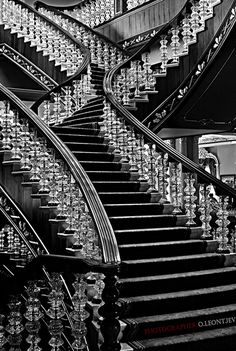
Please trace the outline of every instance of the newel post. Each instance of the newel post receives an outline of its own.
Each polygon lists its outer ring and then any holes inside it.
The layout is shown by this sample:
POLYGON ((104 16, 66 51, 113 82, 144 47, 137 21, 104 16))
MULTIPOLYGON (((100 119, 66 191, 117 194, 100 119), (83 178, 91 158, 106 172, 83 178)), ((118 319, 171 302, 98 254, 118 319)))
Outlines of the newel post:
POLYGON ((119 295, 119 291, 117 287, 117 280, 118 280, 117 276, 111 273, 107 273, 104 280, 105 286, 102 294, 102 298, 104 303, 99 309, 98 312, 103 318, 100 328, 104 340, 100 350, 103 351, 120 351, 121 346, 118 340, 118 336, 120 331, 120 324, 118 319, 120 307, 117 302, 119 295))

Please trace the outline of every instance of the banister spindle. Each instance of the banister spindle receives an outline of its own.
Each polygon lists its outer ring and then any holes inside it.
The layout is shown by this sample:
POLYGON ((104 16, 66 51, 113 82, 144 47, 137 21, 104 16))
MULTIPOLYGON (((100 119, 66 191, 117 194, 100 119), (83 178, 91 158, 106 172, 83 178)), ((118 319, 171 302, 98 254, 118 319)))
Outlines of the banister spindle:
POLYGON ((216 238, 219 244, 219 246, 217 250, 217 252, 222 253, 229 253, 228 238, 229 231, 228 226, 230 222, 228 219, 229 213, 227 208, 229 203, 228 198, 229 197, 223 196, 219 196, 219 205, 218 210, 216 214, 217 218, 216 223, 219 226, 216 230, 216 238))
POLYGON ((196 189, 194 183, 195 183, 195 179, 193 174, 191 173, 186 173, 185 176, 184 181, 186 184, 186 186, 184 188, 184 206, 186 211, 186 215, 188 219, 186 225, 191 226, 197 225, 196 224, 194 220, 194 219, 196 216, 195 212, 196 208, 196 204, 195 202, 197 198, 195 195, 196 189))
POLYGON ((210 186, 205 184, 201 184, 199 190, 200 195, 199 202, 199 209, 198 209, 201 214, 200 219, 202 223, 202 227, 203 233, 201 237, 203 239, 210 239, 212 238, 211 229, 212 229, 210 223, 212 218, 211 213, 212 212, 212 208, 209 195, 210 193, 210 186))

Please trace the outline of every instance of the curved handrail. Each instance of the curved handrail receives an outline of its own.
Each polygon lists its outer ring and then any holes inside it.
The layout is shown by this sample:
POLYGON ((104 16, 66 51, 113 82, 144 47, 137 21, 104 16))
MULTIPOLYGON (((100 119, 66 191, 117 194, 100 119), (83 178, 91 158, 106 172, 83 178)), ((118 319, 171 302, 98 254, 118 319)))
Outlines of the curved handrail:
POLYGON ((235 24, 236 20, 235 16, 232 16, 232 11, 234 11, 236 7, 236 0, 229 10, 228 14, 225 19, 222 23, 216 34, 212 39, 198 61, 193 68, 193 69, 186 77, 178 88, 170 95, 145 118, 142 123, 146 125, 150 128, 153 121, 154 116, 159 113, 160 115, 164 111, 166 111, 165 116, 158 122, 153 127, 153 131, 157 132, 160 130, 167 120, 169 120, 181 103, 187 99, 188 95, 193 87, 195 87, 199 79, 202 75, 203 71, 206 72, 210 67, 213 63, 218 53, 221 49, 229 34, 232 28, 235 24), (179 100, 178 97, 181 90, 186 92, 179 100), (167 111, 169 107, 169 111, 167 111))
POLYGON ((106 74, 104 81, 104 90, 107 97, 113 106, 117 109, 119 113, 130 125, 134 127, 138 134, 144 135, 145 138, 152 143, 156 144, 161 151, 168 154, 171 158, 180 163, 188 170, 197 174, 200 179, 209 184, 211 183, 216 186, 219 194, 225 194, 232 197, 236 200, 236 191, 204 170, 203 168, 179 152, 169 145, 144 125, 137 119, 124 107, 117 101, 113 94, 112 87, 112 78, 117 68, 116 66, 106 74))
POLYGON ((57 82, 37 66, 24 56, 16 50, 7 44, 5 43, 1 43, 0 46, 0 55, 4 55, 5 56, 11 61, 15 64, 21 69, 25 71, 27 75, 28 75, 35 81, 39 84, 46 90, 51 90, 51 88, 47 86, 46 82, 47 83, 49 83, 54 86, 58 85, 57 82), (43 77, 45 77, 44 81, 40 79, 35 76, 35 71, 43 77), (16 56, 20 57, 22 61, 21 64, 16 61, 15 56, 16 56), (4 48, 5 48, 11 53, 13 53, 13 58, 7 54, 4 48), (31 67, 35 70, 33 73, 27 69, 27 64, 31 69, 31 67), (22 66, 22 62, 26 62, 26 67, 22 66), (2 50, 1 52, 1 48, 3 48, 2 50))
POLYGON ((84 23, 69 15, 56 8, 53 6, 48 5, 41 1, 36 1, 34 4, 34 5, 37 11, 39 7, 45 7, 45 8, 55 12, 56 14, 60 15, 69 20, 74 22, 80 26, 85 28, 86 31, 89 32, 98 37, 102 40, 108 43, 113 46, 114 46, 128 56, 131 56, 131 54, 120 45, 113 41, 109 38, 97 31, 91 28, 84 23))
POLYGON ((51 130, 43 121, 38 118, 38 116, 23 103, 17 97, 1 84, 0 85, 0 89, 1 95, 10 100, 13 105, 18 108, 23 115, 28 119, 53 146, 58 152, 67 165, 68 165, 71 172, 76 181, 80 186, 82 192, 86 200, 97 228, 102 248, 104 263, 115 264, 120 264, 120 258, 116 239, 111 225, 107 215, 99 197, 92 183, 79 162, 70 150, 65 145, 51 130))
MULTIPOLYGON (((33 227, 28 220, 23 212, 12 198, 4 188, 1 184, 0 186, 0 197, 3 193, 4 196, 8 201, 16 212, 19 217, 27 224, 27 229, 28 227, 30 231, 37 240, 37 241, 46 254, 50 253, 49 252, 41 239, 36 232, 33 227)), ((0 208, 2 208, 2 206, 0 203, 0 208)), ((24 240, 27 241, 27 239, 24 240)), ((5 212, 8 214, 6 211, 5 212)), ((14 223, 16 224, 15 221, 14 223)))

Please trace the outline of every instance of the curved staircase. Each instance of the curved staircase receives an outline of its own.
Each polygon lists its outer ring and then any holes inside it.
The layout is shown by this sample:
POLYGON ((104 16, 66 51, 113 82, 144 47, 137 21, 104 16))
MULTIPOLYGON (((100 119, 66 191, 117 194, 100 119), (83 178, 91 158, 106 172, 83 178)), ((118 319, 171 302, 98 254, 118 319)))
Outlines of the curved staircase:
POLYGON ((222 350, 222 343, 227 343, 228 350, 234 350, 236 301, 235 293, 236 285, 236 268, 228 255, 216 253, 217 242, 213 240, 202 240, 202 227, 186 227, 186 215, 173 213, 173 205, 167 202, 162 203, 159 192, 148 192, 149 186, 147 182, 139 180, 139 173, 129 170, 130 166, 113 153, 100 127, 103 116, 103 96, 98 96, 61 124, 51 128, 70 149, 81 163, 89 176, 99 195, 113 227, 117 240, 122 262, 119 281, 121 313, 120 317, 123 323, 123 336, 121 341, 135 350, 222 350), (207 321, 217 321, 210 325, 207 321))
MULTIPOLYGON (((38 117, 26 109, 9 95, 19 109, 23 123, 17 119, 18 115, 8 110, 7 93, 1 86, 6 111, 2 123, 3 154, 11 152, 11 127, 7 120, 13 118, 15 155, 20 149, 24 157, 18 163, 29 167, 27 174, 21 169, 1 173, 4 182, 9 186, 13 183, 8 178, 18 174, 21 178, 11 191, 16 195, 28 195, 32 202, 24 204, 33 221, 45 228, 44 236, 54 250, 58 249, 59 253, 70 255, 74 265, 81 266, 87 261, 87 272, 98 266, 94 259, 103 259, 104 267, 119 267, 119 299, 115 284, 114 271, 105 278, 105 290, 99 277, 98 298, 102 296, 105 303, 100 306, 88 305, 94 314, 91 319, 94 329, 92 335, 99 339, 99 326, 105 340, 95 342, 90 351, 111 351, 127 350, 166 350, 211 350, 222 351, 223 347, 230 351, 235 350, 236 330, 236 274, 234 246, 235 232, 228 229, 228 205, 235 206, 236 192, 212 176, 157 137, 115 101, 112 90, 107 88, 107 81, 111 86, 110 71, 104 79, 105 71, 99 64, 93 62, 86 67, 89 78, 86 82, 86 98, 81 106, 77 107, 74 96, 83 74, 83 67, 75 78, 50 92, 41 100, 38 117), (217 214, 218 231, 211 233, 211 206, 209 202, 209 184, 213 184, 219 196, 219 208, 217 214), (18 147, 22 140, 31 142, 30 160, 27 159, 27 149, 24 143, 18 147), (73 212, 75 208, 79 214, 75 224, 84 223, 85 227, 75 227, 73 212), (39 176, 27 182, 24 176, 39 176), (40 161, 41 171, 36 167, 37 156, 40 161), (50 128, 39 119, 43 115, 50 128), (52 207, 48 200, 58 200, 52 207), (55 179, 60 182, 59 195, 55 179), (52 170, 48 170, 46 162, 51 164, 52 170), (116 336, 121 326, 118 342, 116 336), (101 318, 95 313, 98 308, 101 318), (31 207, 35 199, 37 206, 31 207), (196 178, 198 187, 194 187, 196 178), (66 189, 62 180, 66 182, 66 189)), ((3 162, 3 168, 9 164, 3 162)))

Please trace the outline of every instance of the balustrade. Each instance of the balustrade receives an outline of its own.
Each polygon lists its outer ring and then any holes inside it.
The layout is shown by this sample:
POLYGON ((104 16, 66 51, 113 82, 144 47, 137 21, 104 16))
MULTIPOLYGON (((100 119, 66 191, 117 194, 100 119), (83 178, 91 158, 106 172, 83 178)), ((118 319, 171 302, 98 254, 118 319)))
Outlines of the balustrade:
MULTIPOLYGON (((107 71, 108 70, 115 65, 122 62, 127 57, 122 49, 116 44, 103 37, 97 33, 93 31, 88 27, 66 15, 56 10, 50 9, 50 7, 43 7, 43 5, 38 5, 38 11, 56 23, 71 34, 78 40, 82 42, 90 51, 91 57, 91 62, 94 63, 103 68, 107 71)), ((89 17, 91 20, 93 17, 90 12, 89 17)), ((90 27, 92 27, 89 23, 90 27)))
POLYGON ((0 0, 0 24, 4 25, 4 29, 10 29, 12 33, 17 33, 18 38, 23 37, 25 42, 30 42, 30 46, 35 46, 37 51, 42 51, 44 56, 48 56, 49 60, 55 62, 55 66, 61 66, 61 70, 67 72, 67 76, 70 76, 76 73, 83 60, 83 53, 78 44, 77 44, 68 36, 57 27, 54 26, 43 17, 39 15, 28 7, 25 7, 23 3, 7 0, 0 0))
POLYGON ((92 28, 112 19, 115 15, 115 1, 113 0, 94 0, 96 1, 89 2, 82 4, 82 6, 75 8, 72 11, 68 10, 63 11, 67 14, 84 23, 88 26, 92 28))
POLYGON ((139 172, 139 180, 147 181, 150 186, 149 191, 159 193, 161 202, 167 202, 173 204, 173 213, 180 214, 185 214, 187 217, 187 226, 192 226, 201 225, 203 233, 202 239, 216 239, 219 243, 218 252, 232 252, 235 250, 233 245, 235 233, 233 228, 229 229, 230 220, 229 222, 230 207, 232 204, 232 199, 225 195, 219 195, 218 211, 215 213, 216 219, 212 223, 212 212, 216 210, 211 206, 209 194, 210 185, 202 183, 198 186, 196 173, 187 171, 186 166, 184 168, 181 162, 175 161, 165 152, 158 148, 158 144, 152 143, 122 119, 107 100, 104 100, 104 104, 103 115, 104 119, 101 125, 101 130, 109 145, 112 145, 115 154, 121 156, 121 162, 129 163, 132 170, 139 172), (213 231, 216 226, 216 232, 213 231))
POLYGON ((74 237, 75 248, 83 256, 97 260, 101 260, 101 251, 99 242, 94 223, 79 186, 72 175, 65 163, 56 153, 47 142, 37 131, 34 127, 29 125, 28 121, 24 118, 19 116, 17 112, 11 108, 9 101, 3 100, 1 103, 0 124, 2 127, 1 136, 2 134, 2 150, 10 152, 10 160, 18 162, 20 171, 28 171, 29 175, 29 181, 38 183, 38 194, 48 194, 48 206, 54 205, 57 210, 57 214, 56 218, 65 220, 67 224, 65 231, 74 237))
POLYGON ((203 1, 199 0, 194 2, 189 13, 186 14, 179 24, 175 20, 166 30, 161 32, 162 34, 157 37, 155 43, 152 39, 152 45, 155 45, 155 55, 143 50, 133 56, 132 60, 125 64, 116 72, 116 76, 113 82, 113 90, 115 95, 119 102, 127 108, 133 109, 141 97, 144 102, 149 93, 158 93, 158 85, 157 78, 166 75, 168 67, 179 64, 179 57, 188 54, 189 49, 189 45, 196 42, 197 38, 197 33, 205 29, 205 21, 209 18, 213 16, 213 7, 220 2, 218 1, 205 0, 203 1))

